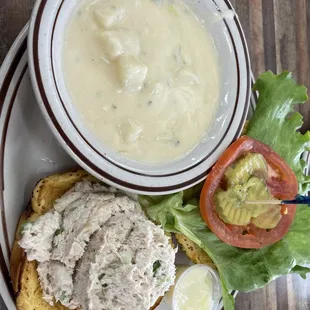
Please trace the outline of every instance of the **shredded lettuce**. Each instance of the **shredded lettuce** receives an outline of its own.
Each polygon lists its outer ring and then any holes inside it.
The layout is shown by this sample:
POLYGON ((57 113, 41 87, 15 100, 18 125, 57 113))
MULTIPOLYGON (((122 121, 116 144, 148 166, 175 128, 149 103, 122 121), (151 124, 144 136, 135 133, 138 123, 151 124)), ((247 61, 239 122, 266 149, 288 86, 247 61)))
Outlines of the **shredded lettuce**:
MULTIPOLYGON (((262 287, 278 277, 292 273, 300 274, 304 279, 310 269, 304 266, 310 264, 310 209, 306 206, 299 206, 293 223, 288 233, 281 241, 258 250, 254 249, 242 249, 231 246, 223 242, 212 233, 201 217, 197 197, 200 190, 199 186, 194 189, 163 197, 152 197, 140 196, 140 202, 150 219, 162 225, 167 232, 181 233, 201 247, 210 257, 217 267, 221 280, 223 294, 224 308, 230 310, 234 309, 234 298, 228 293, 233 290, 248 292, 262 287)), ((305 164, 301 159, 301 154, 308 149, 310 140, 310 133, 302 134, 297 131, 302 125, 302 119, 301 115, 293 111, 294 105, 304 103, 307 99, 307 91, 305 87, 296 84, 290 72, 284 72, 279 75, 274 75, 271 71, 259 76, 254 88, 259 94, 259 98, 256 111, 248 126, 247 135, 268 145, 285 159, 297 176, 300 186, 300 193, 306 193, 309 189, 310 177, 303 175, 305 164)))

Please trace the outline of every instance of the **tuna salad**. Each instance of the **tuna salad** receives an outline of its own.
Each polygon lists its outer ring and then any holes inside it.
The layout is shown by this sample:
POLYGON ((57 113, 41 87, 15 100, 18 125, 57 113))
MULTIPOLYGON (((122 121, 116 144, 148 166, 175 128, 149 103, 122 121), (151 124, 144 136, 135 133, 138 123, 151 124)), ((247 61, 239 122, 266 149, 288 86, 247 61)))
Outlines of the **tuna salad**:
POLYGON ((95 310, 134 309, 146 310, 153 306, 157 299, 165 293, 174 282, 175 276, 175 251, 172 247, 169 239, 164 233, 163 229, 147 219, 142 209, 138 203, 126 195, 107 188, 99 184, 84 181, 77 184, 69 191, 54 203, 52 210, 38 218, 35 222, 24 224, 22 238, 19 243, 26 253, 29 261, 34 260, 38 262, 38 273, 45 301, 52 305, 57 301, 71 309, 95 310))

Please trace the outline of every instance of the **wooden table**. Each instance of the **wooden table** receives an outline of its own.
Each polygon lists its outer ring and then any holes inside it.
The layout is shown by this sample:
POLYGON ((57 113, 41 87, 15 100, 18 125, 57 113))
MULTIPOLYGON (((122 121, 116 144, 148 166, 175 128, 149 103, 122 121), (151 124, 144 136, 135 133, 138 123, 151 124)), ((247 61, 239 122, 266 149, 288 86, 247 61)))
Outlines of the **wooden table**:
MULTIPOLYGON (((310 0, 230 0, 235 7, 241 21, 248 41, 252 64, 252 68, 255 78, 259 74, 269 69, 275 72, 286 70, 292 71, 299 82, 306 85, 310 90, 310 0)), ((240 293, 237 298, 236 309, 245 310, 298 310, 310 310, 310 275, 306 281, 295 275, 280 278, 263 289, 247 294, 240 293)), ((0 65, 13 42, 19 32, 28 20, 34 0, 0 0, 0 65)), ((304 129, 310 129, 310 105, 305 105, 299 109, 306 119, 304 129)), ((0 300, 0 309, 6 309, 0 300)))

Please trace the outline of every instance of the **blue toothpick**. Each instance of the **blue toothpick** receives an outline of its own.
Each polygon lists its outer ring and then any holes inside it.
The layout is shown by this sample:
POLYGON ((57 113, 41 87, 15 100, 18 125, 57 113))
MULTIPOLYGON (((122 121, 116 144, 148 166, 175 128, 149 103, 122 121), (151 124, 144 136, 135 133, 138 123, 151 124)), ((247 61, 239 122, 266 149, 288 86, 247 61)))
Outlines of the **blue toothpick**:
POLYGON ((310 206, 310 197, 308 196, 298 195, 294 198, 296 199, 290 200, 284 200, 280 203, 283 204, 305 204, 309 206, 310 206))
POLYGON ((308 196, 298 195, 292 200, 264 200, 246 201, 246 204, 271 204, 275 205, 284 204, 296 204, 300 205, 304 204, 310 206, 310 197, 308 196))

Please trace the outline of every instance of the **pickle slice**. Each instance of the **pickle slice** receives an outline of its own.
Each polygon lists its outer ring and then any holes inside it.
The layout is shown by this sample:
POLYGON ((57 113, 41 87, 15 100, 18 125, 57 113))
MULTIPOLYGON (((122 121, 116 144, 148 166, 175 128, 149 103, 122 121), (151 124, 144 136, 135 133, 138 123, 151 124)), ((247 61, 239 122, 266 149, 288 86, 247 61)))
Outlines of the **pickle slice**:
POLYGON ((251 221, 257 226, 263 228, 273 228, 278 224, 279 218, 276 214, 277 207, 271 211, 271 206, 262 204, 247 204, 246 201, 259 200, 270 200, 274 199, 263 180, 257 177, 252 176, 245 184, 233 186, 229 188, 225 191, 221 189, 218 190, 215 196, 216 202, 216 209, 221 219, 226 223, 234 225, 239 225, 243 226, 248 225, 251 221), (270 220, 268 220, 268 212, 270 212, 270 220))
POLYGON ((263 156, 263 155, 255 153, 251 153, 237 161, 236 163, 226 169, 225 176, 227 182, 227 186, 229 187, 237 185, 244 184, 249 180, 251 176, 256 175, 260 175, 265 181, 268 177, 268 167, 266 161, 263 156))

